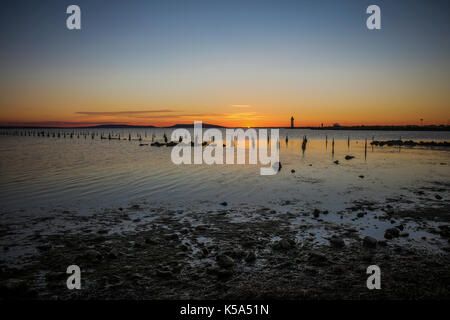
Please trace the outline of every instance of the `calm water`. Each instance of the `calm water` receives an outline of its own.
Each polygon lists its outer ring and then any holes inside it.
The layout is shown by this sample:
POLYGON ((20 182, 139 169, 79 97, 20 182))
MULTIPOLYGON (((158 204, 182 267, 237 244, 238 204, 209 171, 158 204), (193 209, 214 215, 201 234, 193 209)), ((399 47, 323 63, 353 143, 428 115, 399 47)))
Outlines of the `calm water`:
POLYGON ((173 165, 170 156, 171 148, 165 147, 138 146, 150 141, 153 133, 160 142, 165 132, 170 137, 171 129, 156 129, 136 130, 122 129, 70 130, 66 129, 54 132, 75 132, 73 138, 66 137, 0 136, 0 200, 3 211, 32 210, 59 207, 82 210, 123 206, 142 202, 167 206, 195 208, 206 204, 219 206, 219 202, 226 201, 232 206, 247 204, 269 205, 284 200, 293 200, 312 207, 319 204, 323 208, 338 209, 345 207, 349 201, 361 199, 381 200, 390 196, 404 194, 411 195, 409 189, 438 181, 446 183, 450 181, 450 154, 448 150, 424 148, 371 147, 369 143, 365 156, 364 139, 374 139, 450 140, 450 132, 319 131, 295 129, 291 130, 280 130, 280 160, 284 168, 275 176, 262 176, 258 173, 261 165, 173 165), (100 135, 127 138, 130 133, 134 140, 100 140, 100 135), (305 134, 309 139, 304 155, 301 149, 301 139, 305 134), (80 136, 84 132, 95 132, 95 138, 80 136), (335 153, 331 152, 331 138, 335 138, 335 153), (345 155, 356 156, 351 160, 344 160, 345 155), (136 141, 137 135, 142 135, 143 142, 136 141), (287 134, 290 142, 284 142, 287 134), (340 164, 336 165, 333 160, 339 160, 340 164), (324 141, 328 135, 328 146, 324 141), (347 140, 350 135, 350 147, 347 140))

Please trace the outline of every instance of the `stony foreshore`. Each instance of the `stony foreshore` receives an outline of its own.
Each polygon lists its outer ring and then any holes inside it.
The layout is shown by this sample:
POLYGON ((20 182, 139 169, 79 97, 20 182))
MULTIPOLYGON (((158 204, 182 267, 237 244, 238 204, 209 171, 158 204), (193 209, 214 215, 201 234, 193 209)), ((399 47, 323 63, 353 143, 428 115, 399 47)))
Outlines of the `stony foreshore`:
POLYGON ((385 145, 388 146, 398 146, 413 147, 417 146, 428 147, 450 147, 450 142, 446 141, 424 141, 402 140, 391 140, 381 141, 375 140, 370 143, 372 145, 379 146, 381 147, 385 145))
POLYGON ((232 207, 225 203, 211 210, 175 210, 144 204, 136 204, 126 208, 105 209, 88 215, 81 215, 76 212, 55 210, 47 215, 8 222, 8 213, 3 214, 0 237, 1 263, 0 291, 2 299, 241 299, 450 299, 449 238, 450 209, 447 188, 438 208, 428 212, 426 207, 408 211, 397 208, 395 199, 382 203, 360 201, 339 212, 330 212, 321 209, 303 210, 288 199, 279 204, 286 210, 252 206, 232 207), (66 286, 66 267, 74 264, 81 268, 82 290, 68 290, 66 286), (368 290, 366 269, 370 265, 378 265, 381 269, 381 290, 368 290), (384 235, 379 239, 365 235, 365 230, 379 227, 384 235))

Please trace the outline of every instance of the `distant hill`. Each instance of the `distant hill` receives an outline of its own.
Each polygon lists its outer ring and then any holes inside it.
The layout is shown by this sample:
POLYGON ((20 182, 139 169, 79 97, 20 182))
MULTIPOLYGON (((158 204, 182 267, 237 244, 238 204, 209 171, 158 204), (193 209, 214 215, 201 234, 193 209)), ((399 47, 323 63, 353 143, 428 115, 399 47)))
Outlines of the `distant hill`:
POLYGON ((155 128, 155 126, 148 125, 144 126, 136 125, 130 125, 120 124, 116 125, 112 124, 110 125, 101 125, 86 127, 84 128, 111 128, 115 129, 120 128, 155 128))
MULTIPOLYGON (((193 128, 194 126, 194 124, 176 124, 174 125, 167 128, 193 128)), ((222 126, 216 125, 203 123, 202 126, 202 128, 225 128, 222 126)))

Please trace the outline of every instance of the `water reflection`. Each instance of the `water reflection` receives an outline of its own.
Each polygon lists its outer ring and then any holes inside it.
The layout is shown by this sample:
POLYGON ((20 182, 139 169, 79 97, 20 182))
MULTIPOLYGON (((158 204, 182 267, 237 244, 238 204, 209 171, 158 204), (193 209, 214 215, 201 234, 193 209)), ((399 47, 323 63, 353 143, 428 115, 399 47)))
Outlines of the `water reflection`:
MULTIPOLYGON (((398 138, 399 133, 381 132, 342 132, 287 129, 280 130, 280 137, 286 136, 277 144, 283 169, 276 176, 264 177, 259 174, 260 165, 174 165, 170 159, 171 148, 147 146, 141 142, 163 141, 172 135, 170 129, 157 129, 136 130, 128 129, 107 129, 94 131, 90 129, 30 130, 14 135, 0 135, 0 200, 5 209, 33 208, 58 205, 81 207, 113 206, 144 199, 154 202, 162 201, 181 205, 194 202, 223 200, 232 203, 266 203, 280 199, 302 199, 306 204, 320 201, 332 208, 343 207, 349 200, 370 196, 380 197, 401 192, 405 188, 432 180, 449 181, 450 175, 448 167, 450 153, 446 150, 415 147, 368 147, 368 140, 398 138), (331 153, 328 147, 328 139, 331 139, 331 153), (355 157, 346 161, 346 155, 355 157)), ((449 140, 448 133, 438 132, 401 133, 402 138, 420 140, 449 140)), ((263 141, 252 140, 246 142, 245 149, 256 149, 263 141)), ((232 141, 234 148, 239 147, 232 141)))

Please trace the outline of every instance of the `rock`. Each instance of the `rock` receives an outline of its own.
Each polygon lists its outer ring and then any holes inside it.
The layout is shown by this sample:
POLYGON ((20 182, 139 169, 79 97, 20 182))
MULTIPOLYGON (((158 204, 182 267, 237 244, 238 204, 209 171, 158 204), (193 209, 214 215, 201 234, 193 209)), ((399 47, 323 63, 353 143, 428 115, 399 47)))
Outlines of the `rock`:
POLYGON ((155 274, 155 276, 163 278, 171 278, 173 276, 171 271, 167 270, 163 270, 157 269, 154 274, 155 274))
POLYGON ((356 157, 350 155, 346 155, 345 158, 346 160, 350 160, 356 157))
POLYGON ((273 249, 278 250, 289 250, 291 247, 291 245, 289 241, 285 239, 283 239, 277 242, 273 245, 273 249))
POLYGON ((317 216, 318 218, 320 214, 320 210, 318 209, 314 209, 313 214, 313 216, 317 218, 317 216))
POLYGON ((231 268, 234 266, 234 260, 230 257, 229 256, 224 254, 221 254, 216 257, 217 264, 221 267, 226 269, 231 268))
POLYGON ((399 236, 402 237, 409 237, 409 233, 405 232, 402 232, 402 234, 401 232, 399 236))
POLYGON ((441 200, 442 198, 442 196, 441 196, 437 194, 436 193, 435 197, 437 200, 441 200))
POLYGON ((41 245, 37 246, 37 250, 38 249, 41 251, 48 251, 53 248, 52 247, 52 246, 48 244, 44 244, 46 245, 41 245))
POLYGON ((399 230, 396 228, 390 228, 386 230, 384 236, 387 239, 391 239, 397 237, 399 237, 399 230))
POLYGON ((256 254, 252 251, 248 252, 248 253, 245 258, 245 261, 248 263, 250 263, 256 260, 256 254))
POLYGON ((373 257, 371 254, 364 254, 361 256, 361 260, 365 261, 366 263, 370 263, 372 261, 373 257))
POLYGON ((381 240, 377 242, 378 245, 384 247, 388 246, 387 245, 387 242, 385 240, 381 240))
POLYGON ((115 259, 119 256, 119 254, 117 250, 116 249, 112 249, 108 254, 108 258, 115 259))
POLYGON ((401 225, 399 225, 395 227, 401 231, 405 230, 404 229, 404 226, 400 224, 401 225))
POLYGON ((0 284, 0 297, 4 298, 15 299, 23 299, 29 297, 33 297, 37 295, 36 291, 29 290, 26 280, 20 279, 10 278, 12 279, 8 279, 0 284))
POLYGON ((138 205, 136 204, 132 206, 131 209, 138 210, 140 209, 140 205, 138 205))
POLYGON ((365 213, 363 212, 359 212, 357 215, 358 218, 360 218, 364 217, 365 213))
POLYGON ((154 245, 159 243, 155 240, 149 237, 147 238, 145 238, 145 242, 146 244, 150 244, 154 245))
POLYGON ((442 237, 449 238, 450 238, 450 225, 440 225, 437 227, 441 230, 438 232, 442 237))
POLYGON ((102 257, 101 253, 95 250, 87 250, 83 256, 84 258, 92 260, 101 260, 102 258, 102 257))
POLYGON ((179 240, 179 236, 175 233, 174 233, 167 235, 167 240, 173 240, 177 241, 179 240))
POLYGON ((309 255, 308 261, 314 264, 318 264, 318 265, 327 263, 328 261, 328 260, 325 255, 318 251, 312 250, 309 255))
POLYGON ((315 275, 319 272, 316 269, 316 268, 311 267, 307 266, 306 267, 305 266, 303 270, 304 272, 305 273, 311 275, 315 275))
POLYGON ((345 270, 342 266, 336 265, 332 267, 332 270, 333 274, 340 275, 344 273, 345 271, 345 270))
POLYGON ((334 162, 335 164, 339 164, 339 160, 335 160, 334 162))
POLYGON ((216 269, 215 272, 218 278, 223 280, 224 279, 230 278, 233 274, 233 273, 231 269, 216 269))
POLYGON ((345 243, 343 239, 336 236, 333 236, 333 237, 329 239, 330 244, 334 247, 339 248, 345 247, 345 243))
POLYGON ((295 170, 293 169, 292 168, 291 173, 295 173, 295 170))
POLYGON ((359 175, 359 178, 362 178, 360 179, 364 178, 364 175, 359 175))
POLYGON ((229 205, 226 203, 228 202, 221 202, 220 205, 225 206, 229 205))
POLYGON ((375 238, 368 236, 366 236, 363 240, 363 246, 367 247, 368 248, 376 248, 377 244, 377 240, 375 238))

